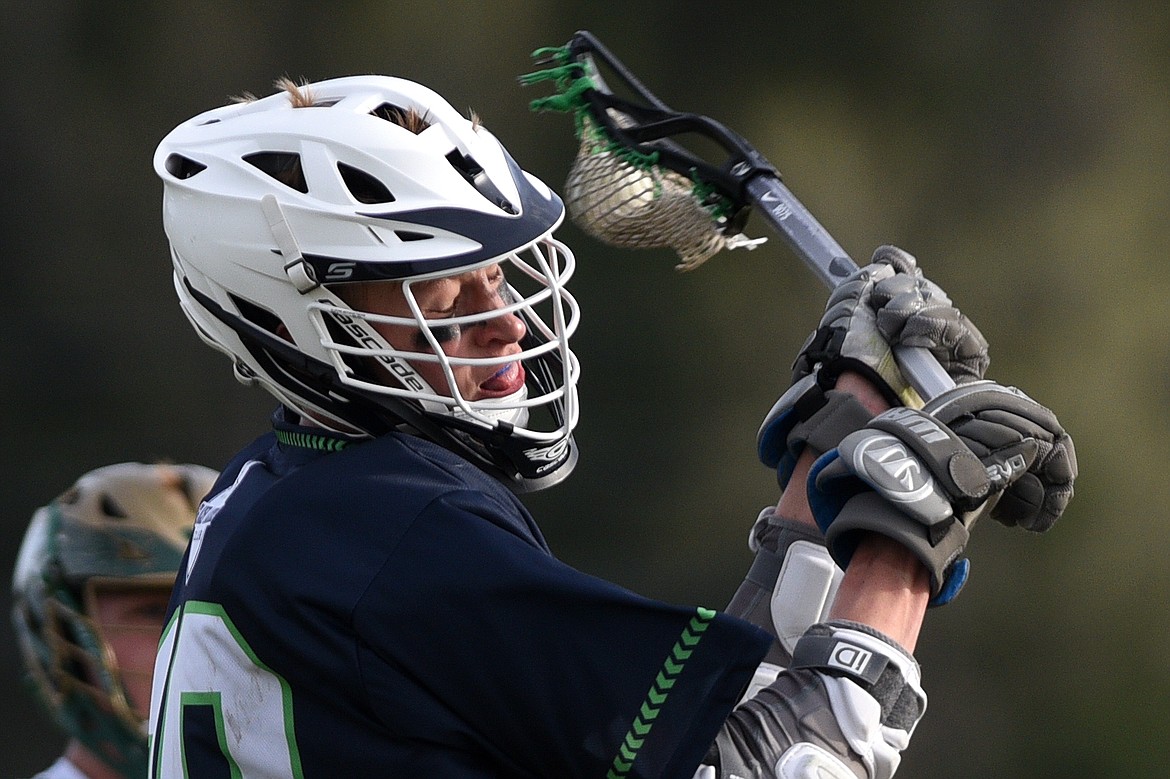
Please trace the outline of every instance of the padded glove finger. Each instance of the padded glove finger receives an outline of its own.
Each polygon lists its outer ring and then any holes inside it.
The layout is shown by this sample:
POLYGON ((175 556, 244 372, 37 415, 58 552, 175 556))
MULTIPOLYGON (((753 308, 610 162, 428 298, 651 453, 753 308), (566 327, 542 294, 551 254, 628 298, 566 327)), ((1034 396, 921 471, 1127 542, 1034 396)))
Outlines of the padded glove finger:
POLYGON ((921 407, 921 401, 902 375, 893 357, 893 347, 903 345, 928 348, 958 384, 981 379, 988 365, 987 342, 975 327, 954 305, 943 290, 923 276, 912 255, 894 246, 881 246, 874 252, 871 262, 833 289, 817 330, 809 337, 794 364, 793 383, 810 374, 821 372, 824 387, 833 387, 833 379, 845 370, 855 369, 878 381, 892 404, 921 407))
POLYGON ((870 301, 876 309, 876 327, 887 341, 894 344, 928 349, 958 385, 982 379, 990 362, 987 341, 973 323, 955 307, 945 292, 927 279, 912 280, 904 275, 876 284, 870 301))
POLYGON ((981 382, 956 388, 931 401, 926 410, 954 431, 986 466, 997 491, 1003 490, 1002 496, 990 513, 991 517, 1008 526, 1018 526, 1034 532, 1046 532, 1062 515, 1073 495, 1077 466, 1074 443, 1051 410, 1037 403, 1021 391, 989 382, 981 382))
POLYGON ((922 400, 902 375, 893 356, 893 347, 900 344, 929 348, 959 385, 981 377, 988 363, 986 342, 976 328, 954 307, 944 291, 921 275, 913 256, 893 246, 881 246, 874 252, 871 264, 859 270, 832 291, 818 329, 807 339, 794 363, 792 384, 767 414, 757 434, 757 452, 762 463, 777 470, 779 484, 785 488, 798 457, 809 448, 818 456, 836 446, 846 434, 862 428, 873 415, 853 397, 835 390, 837 379, 844 371, 854 370, 869 378, 892 406, 922 407, 922 400))

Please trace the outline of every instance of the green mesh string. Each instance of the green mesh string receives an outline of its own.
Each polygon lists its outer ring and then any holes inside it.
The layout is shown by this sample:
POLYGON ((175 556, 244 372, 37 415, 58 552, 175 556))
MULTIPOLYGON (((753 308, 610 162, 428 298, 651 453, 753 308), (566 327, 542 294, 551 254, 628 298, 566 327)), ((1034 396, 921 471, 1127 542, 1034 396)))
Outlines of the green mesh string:
POLYGON ((591 153, 610 152, 640 170, 649 170, 657 166, 658 156, 657 152, 641 153, 624 145, 611 138, 602 125, 590 118, 590 105, 585 96, 588 91, 596 88, 595 82, 586 74, 584 64, 573 58, 568 47, 544 47, 534 51, 531 56, 539 62, 549 63, 551 67, 519 76, 520 83, 525 86, 547 81, 554 82, 557 90, 556 94, 530 101, 530 109, 536 112, 550 111, 573 114, 575 137, 589 145, 591 153))
POLYGON ((711 185, 704 182, 698 177, 696 170, 692 168, 689 177, 693 183, 692 193, 698 202, 711 213, 714 219, 726 219, 734 209, 729 201, 711 185))

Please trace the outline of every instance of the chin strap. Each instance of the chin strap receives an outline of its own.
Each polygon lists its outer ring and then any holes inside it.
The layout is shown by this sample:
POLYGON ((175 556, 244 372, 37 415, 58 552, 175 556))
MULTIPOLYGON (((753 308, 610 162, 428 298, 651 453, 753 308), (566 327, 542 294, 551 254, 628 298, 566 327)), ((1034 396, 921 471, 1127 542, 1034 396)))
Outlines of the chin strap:
POLYGON ((302 294, 306 294, 320 285, 311 266, 306 262, 276 197, 271 194, 265 194, 260 201, 260 207, 269 225, 280 252, 285 261, 284 269, 295 288, 302 294))

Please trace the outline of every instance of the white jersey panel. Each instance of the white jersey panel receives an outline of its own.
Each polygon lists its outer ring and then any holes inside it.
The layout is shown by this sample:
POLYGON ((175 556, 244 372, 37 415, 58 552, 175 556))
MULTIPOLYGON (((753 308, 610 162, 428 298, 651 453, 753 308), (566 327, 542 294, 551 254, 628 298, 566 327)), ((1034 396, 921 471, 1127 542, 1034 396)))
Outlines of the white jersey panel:
POLYGON ((293 728, 291 692, 284 680, 261 663, 255 656, 218 605, 189 600, 160 645, 152 707, 151 722, 160 722, 159 732, 152 734, 152 777, 185 776, 183 740, 186 734, 185 719, 193 707, 206 707, 213 717, 221 754, 235 775, 248 779, 290 779, 301 775, 293 728), (160 718, 157 706, 163 707, 160 718))

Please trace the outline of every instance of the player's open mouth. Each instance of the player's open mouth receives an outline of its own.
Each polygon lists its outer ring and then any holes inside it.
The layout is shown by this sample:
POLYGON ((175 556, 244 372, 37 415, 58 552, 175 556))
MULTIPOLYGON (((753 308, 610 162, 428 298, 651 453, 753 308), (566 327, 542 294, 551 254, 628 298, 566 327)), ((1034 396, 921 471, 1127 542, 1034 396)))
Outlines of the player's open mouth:
POLYGON ((510 362, 478 386, 485 397, 501 397, 509 395, 521 389, 525 382, 525 371, 520 362, 510 362))

